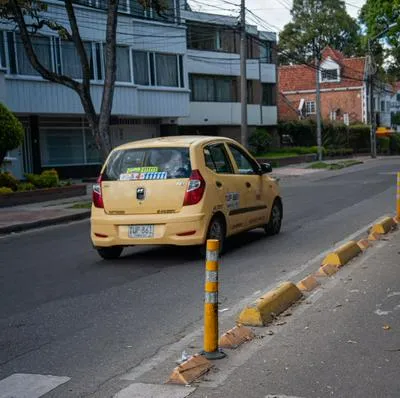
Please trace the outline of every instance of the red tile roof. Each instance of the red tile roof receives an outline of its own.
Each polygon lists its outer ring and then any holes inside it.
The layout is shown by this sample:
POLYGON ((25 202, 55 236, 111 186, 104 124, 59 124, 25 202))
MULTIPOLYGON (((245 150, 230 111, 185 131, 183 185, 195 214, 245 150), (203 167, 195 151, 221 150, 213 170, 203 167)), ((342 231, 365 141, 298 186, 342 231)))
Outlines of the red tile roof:
MULTIPOLYGON (((341 77, 340 82, 321 83, 321 88, 334 88, 357 87, 362 86, 364 81, 364 74, 366 63, 366 57, 350 58, 344 58, 343 54, 328 47, 323 51, 323 59, 330 57, 341 65, 341 77)), ((286 92, 290 91, 311 90, 315 90, 315 67, 306 65, 293 65, 289 66, 283 66, 279 67, 279 91, 286 92)))

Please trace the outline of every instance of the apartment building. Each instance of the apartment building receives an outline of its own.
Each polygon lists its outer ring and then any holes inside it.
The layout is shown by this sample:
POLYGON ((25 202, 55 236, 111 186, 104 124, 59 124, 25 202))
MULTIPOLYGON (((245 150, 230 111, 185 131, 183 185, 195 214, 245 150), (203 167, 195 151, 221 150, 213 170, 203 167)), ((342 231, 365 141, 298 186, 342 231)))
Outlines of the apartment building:
MULTIPOLYGON (((189 116, 177 119, 182 133, 208 134, 226 136, 240 140, 241 107, 240 102, 240 36, 237 19, 232 17, 189 11, 183 11, 182 15, 187 27, 187 70, 189 77, 190 99, 190 107, 189 116)), ((258 31, 256 26, 247 26, 247 80, 248 102, 248 116, 249 134, 258 126, 264 126, 273 129, 277 123, 276 88, 276 37, 274 33, 258 31)))
MULTIPOLYGON (((111 123, 111 139, 114 146, 133 140, 158 136, 175 124, 178 117, 188 116, 189 111, 189 89, 185 65, 186 43, 186 29, 181 20, 180 0, 168 0, 166 10, 160 15, 150 8, 145 10, 137 0, 120 0, 117 35, 117 80, 115 89, 111 123)), ((42 168, 56 167, 63 176, 78 177, 97 174, 100 164, 100 157, 87 123, 79 97, 74 91, 64 86, 46 81, 32 68, 26 55, 19 34, 12 25, 0 20, 0 99, 20 118, 26 129, 26 138, 23 146, 9 155, 16 159, 13 171, 20 178, 24 172, 39 172, 42 168)), ((96 109, 100 107, 104 75, 104 44, 106 21, 105 0, 80 0, 74 5, 79 28, 90 60, 92 77, 92 95, 96 109)), ((77 52, 71 42, 61 40, 49 30, 42 30, 42 34, 33 38, 33 45, 40 60, 50 69, 77 79, 81 79, 81 70, 77 52)), ((48 16, 62 24, 69 25, 63 1, 48 0, 48 16)))

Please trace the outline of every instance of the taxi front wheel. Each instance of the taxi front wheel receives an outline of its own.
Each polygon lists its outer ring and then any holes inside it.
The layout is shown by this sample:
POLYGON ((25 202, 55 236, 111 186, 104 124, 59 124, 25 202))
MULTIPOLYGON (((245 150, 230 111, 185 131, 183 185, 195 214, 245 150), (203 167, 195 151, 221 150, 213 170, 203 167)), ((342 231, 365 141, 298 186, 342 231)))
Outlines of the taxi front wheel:
POLYGON ((283 212, 282 211, 282 205, 280 201, 281 200, 276 199, 273 204, 271 211, 270 218, 268 222, 265 226, 264 228, 267 235, 275 235, 279 233, 281 228, 283 212))
POLYGON ((101 257, 106 260, 110 260, 119 258, 123 250, 123 248, 119 246, 113 246, 111 247, 99 247, 98 246, 97 251, 100 256, 101 257))

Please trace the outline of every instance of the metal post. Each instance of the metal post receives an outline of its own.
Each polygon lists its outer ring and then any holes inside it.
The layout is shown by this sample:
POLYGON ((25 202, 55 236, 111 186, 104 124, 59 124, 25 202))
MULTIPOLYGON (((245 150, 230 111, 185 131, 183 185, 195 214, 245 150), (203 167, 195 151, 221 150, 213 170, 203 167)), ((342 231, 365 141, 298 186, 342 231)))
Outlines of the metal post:
POLYGON ((316 113, 317 135, 318 157, 318 161, 322 161, 322 143, 321 114, 321 110, 320 87, 320 65, 318 56, 317 53, 315 58, 316 70, 316 113))
POLYGON ((240 63, 241 85, 241 144, 246 147, 248 147, 247 126, 247 72, 246 68, 247 48, 246 26, 245 19, 245 0, 241 0, 240 23, 241 34, 240 47, 240 63))
POLYGON ((206 269, 205 286, 204 318, 204 349, 202 353, 208 359, 221 359, 227 355, 218 348, 218 268, 219 246, 219 240, 208 240, 207 243, 206 269))
POLYGON ((373 81, 374 73, 374 69, 372 60, 371 47, 371 42, 372 41, 368 40, 368 73, 369 77, 368 81, 369 89, 369 99, 370 103, 369 107, 370 111, 370 148, 372 158, 376 158, 376 125, 375 113, 374 86, 373 81))
POLYGON ((397 174, 397 184, 396 201, 396 212, 397 220, 400 221, 400 172, 398 173, 397 174))

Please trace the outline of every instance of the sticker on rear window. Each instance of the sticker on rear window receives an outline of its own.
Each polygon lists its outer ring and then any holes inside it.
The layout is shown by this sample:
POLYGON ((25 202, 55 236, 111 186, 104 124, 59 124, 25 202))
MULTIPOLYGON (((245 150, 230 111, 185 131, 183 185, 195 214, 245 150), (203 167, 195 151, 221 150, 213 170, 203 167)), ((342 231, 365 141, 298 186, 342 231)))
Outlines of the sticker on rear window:
POLYGON ((122 181, 145 180, 160 180, 167 179, 167 172, 149 172, 139 173, 135 172, 137 173, 126 173, 120 174, 120 178, 118 178, 122 181))
POLYGON ((132 168, 127 168, 126 174, 134 173, 141 173, 154 172, 158 172, 159 170, 159 168, 157 167, 136 167, 132 168))

